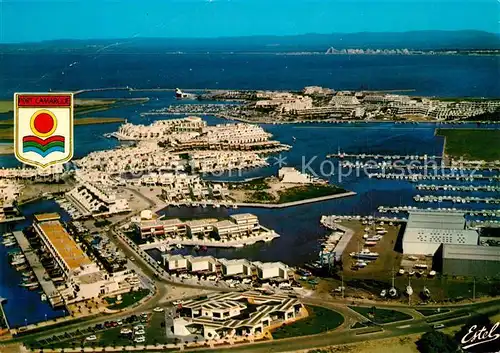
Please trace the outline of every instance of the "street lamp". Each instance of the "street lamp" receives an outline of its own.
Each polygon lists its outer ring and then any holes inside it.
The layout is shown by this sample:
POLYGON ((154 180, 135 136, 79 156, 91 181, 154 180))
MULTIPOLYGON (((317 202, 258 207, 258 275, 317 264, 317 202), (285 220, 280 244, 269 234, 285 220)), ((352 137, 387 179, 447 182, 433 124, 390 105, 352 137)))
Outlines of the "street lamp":
POLYGON ((27 328, 27 319, 25 317, 24 322, 25 320, 25 325, 27 328))

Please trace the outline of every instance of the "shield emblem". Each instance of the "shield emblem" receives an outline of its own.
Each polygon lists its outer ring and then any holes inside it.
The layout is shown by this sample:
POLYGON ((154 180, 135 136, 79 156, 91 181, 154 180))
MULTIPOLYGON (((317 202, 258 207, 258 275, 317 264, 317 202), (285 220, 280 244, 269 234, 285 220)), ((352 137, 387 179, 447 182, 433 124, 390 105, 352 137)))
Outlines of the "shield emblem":
POLYGON ((27 93, 16 93, 14 97, 15 106, 14 119, 14 148, 16 158, 21 162, 30 165, 45 168, 52 165, 65 163, 73 157, 73 93, 45 93, 41 94, 27 93))

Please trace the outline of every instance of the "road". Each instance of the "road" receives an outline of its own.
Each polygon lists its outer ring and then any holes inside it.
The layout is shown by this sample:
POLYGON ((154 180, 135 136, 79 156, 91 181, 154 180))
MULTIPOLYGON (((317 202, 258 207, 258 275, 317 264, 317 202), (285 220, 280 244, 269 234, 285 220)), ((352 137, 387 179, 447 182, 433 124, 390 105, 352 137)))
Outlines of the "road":
MULTIPOLYGON (((296 337, 271 341, 259 342, 254 344, 233 346, 229 348, 218 347, 216 351, 261 352, 283 352, 292 350, 309 349, 325 346, 343 344, 407 335, 429 331, 434 323, 428 324, 422 315, 413 311, 419 307, 409 307, 398 304, 384 303, 359 303, 359 305, 370 306, 374 305, 381 308, 392 308, 406 313, 412 316, 412 320, 379 326, 384 331, 362 334, 374 328, 351 330, 351 325, 358 321, 365 321, 364 317, 346 306, 352 303, 346 300, 332 299, 323 299, 307 297, 300 300, 305 304, 318 305, 337 311, 343 315, 345 319, 344 323, 336 330, 312 336, 296 337)), ((108 236, 129 259, 135 259, 129 265, 145 277, 149 278, 149 284, 156 289, 154 295, 147 301, 136 307, 113 314, 90 318, 86 321, 66 325, 63 331, 69 331, 110 320, 116 320, 130 315, 152 310, 155 306, 166 304, 169 290, 176 287, 185 288, 207 289, 214 291, 228 291, 228 288, 203 287, 195 285, 181 284, 163 279, 159 276, 151 265, 140 256, 124 241, 116 235, 117 229, 132 216, 128 215, 112 224, 108 232, 108 236)), ((446 307, 467 309, 487 314, 496 314, 500 312, 500 298, 492 301, 450 306, 446 307)), ((32 334, 9 341, 11 342, 45 338, 59 333, 63 330, 59 327, 32 334)), ((453 326, 463 324, 470 317, 466 316, 453 319, 443 322, 447 326, 453 326)), ((146 200, 151 207, 158 206, 155 202, 134 190, 130 189, 136 195, 146 200)), ((194 351, 214 351, 195 349, 194 351)), ((425 306, 424 308, 430 308, 433 306, 425 306)))

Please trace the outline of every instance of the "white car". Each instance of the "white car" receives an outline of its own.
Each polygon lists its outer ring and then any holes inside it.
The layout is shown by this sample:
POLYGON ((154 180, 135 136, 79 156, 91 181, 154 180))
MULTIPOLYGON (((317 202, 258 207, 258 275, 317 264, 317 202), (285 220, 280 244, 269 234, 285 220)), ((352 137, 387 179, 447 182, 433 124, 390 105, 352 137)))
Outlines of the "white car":
POLYGON ((144 330, 144 326, 142 325, 136 325, 135 327, 134 325, 134 330, 136 331, 140 330, 144 330))
POLYGON ((176 300, 171 303, 174 305, 178 305, 183 303, 183 301, 181 300, 176 300))
POLYGON ((97 340, 97 339, 96 335, 91 335, 87 337, 86 336, 86 341, 93 341, 97 340))
POLYGON ((155 312, 163 312, 164 310, 164 309, 160 307, 156 307, 152 310, 155 312))
POLYGON ((139 343, 144 343, 145 341, 145 337, 143 336, 139 336, 135 338, 134 341, 134 342, 139 343))
POLYGON ((128 328, 123 328, 120 330, 120 334, 127 334, 132 333, 132 330, 128 328))
POLYGON ((134 333, 137 337, 137 335, 141 336, 145 334, 145 331, 143 330, 138 330, 134 333))

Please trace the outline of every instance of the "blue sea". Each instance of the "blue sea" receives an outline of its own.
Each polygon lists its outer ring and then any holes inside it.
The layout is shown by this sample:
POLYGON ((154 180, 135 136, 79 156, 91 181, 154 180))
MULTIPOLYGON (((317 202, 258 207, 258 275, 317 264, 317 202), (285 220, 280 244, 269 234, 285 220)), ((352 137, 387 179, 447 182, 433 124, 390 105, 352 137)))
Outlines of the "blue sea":
MULTIPOLYGON (((28 92, 112 87, 159 88, 289 89, 298 90, 311 84, 341 89, 400 90, 413 89, 409 94, 429 96, 459 96, 500 97, 499 57, 489 56, 293 56, 265 54, 186 54, 182 55, 137 53, 108 54, 104 52, 90 55, 42 52, 35 54, 0 54, 0 99, 10 99, 14 92, 28 92)), ((318 222, 323 214, 375 214, 378 206, 414 205, 413 196, 418 193, 414 184, 406 181, 382 180, 353 175, 340 179, 338 168, 327 177, 330 181, 356 192, 357 196, 279 210, 252 209, 224 210, 167 209, 162 212, 173 217, 225 216, 233 212, 251 212, 258 215, 262 224, 275 230, 282 237, 268 244, 260 244, 240 249, 210 250, 211 254, 221 257, 234 258, 245 257, 253 260, 281 261, 294 265, 317 259, 320 239, 326 232, 318 222)), ((355 124, 261 125, 277 139, 294 147, 282 155, 287 165, 301 168, 304 160, 316 158, 311 165, 313 170, 319 173, 326 154, 341 150, 349 153, 408 154, 420 154, 441 155, 444 140, 434 134, 436 124, 398 125, 390 123, 355 124)), ((0 244, 0 296, 8 299, 5 309, 10 325, 17 326, 61 315, 39 300, 39 294, 17 287, 21 277, 8 265, 6 258, 7 249, 0 244)), ((86 93, 81 97, 148 97, 149 101, 143 104, 121 107, 88 115, 126 118, 129 122, 146 124, 165 117, 156 116, 140 117, 140 113, 176 104, 184 104, 173 99, 173 91, 107 91, 86 93)), ((75 131, 75 158, 81 158, 92 151, 114 148, 118 141, 103 137, 105 133, 116 131, 118 123, 92 126, 76 126, 75 131)), ((42 201, 22 208, 28 220, 15 226, 18 230, 30 223, 32 214, 43 211, 60 211, 53 201, 42 201)), ((242 176, 226 175, 222 178, 240 179, 276 174, 275 155, 268 159, 272 166, 245 172, 242 176)), ((19 165, 13 156, 0 156, 0 167, 11 167, 19 165)), ((494 208, 492 204, 465 204, 466 208, 494 208)), ((210 125, 224 122, 211 116, 204 116, 210 125)), ((7 119, 10 114, 0 114, 0 119, 7 119)), ((429 204, 419 204, 420 207, 437 207, 429 204)), ((455 207, 443 202, 440 207, 455 207)))

